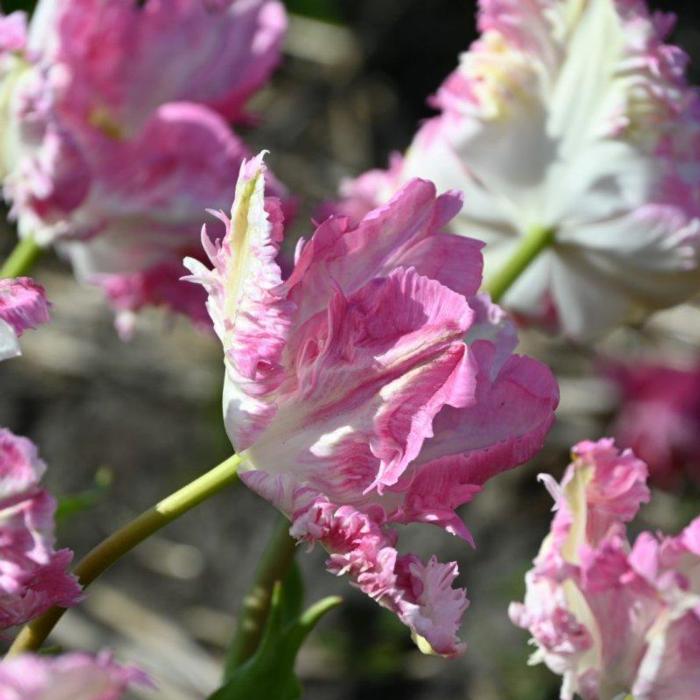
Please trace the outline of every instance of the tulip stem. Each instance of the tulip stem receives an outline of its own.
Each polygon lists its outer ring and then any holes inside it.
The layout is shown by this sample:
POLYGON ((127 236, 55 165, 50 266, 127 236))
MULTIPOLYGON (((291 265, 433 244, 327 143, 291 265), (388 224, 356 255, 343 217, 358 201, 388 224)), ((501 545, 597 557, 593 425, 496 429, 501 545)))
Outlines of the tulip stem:
POLYGON ((290 523, 286 518, 280 517, 258 567, 253 585, 242 601, 234 635, 227 656, 224 682, 228 681, 235 670, 253 655, 257 649, 263 634, 271 603, 273 590, 276 583, 284 580, 289 572, 294 561, 295 541, 289 534, 290 523))
POLYGON ((490 295, 494 302, 499 302, 519 277, 539 255, 542 251, 554 244, 556 231, 552 228, 546 228, 534 227, 524 236, 515 252, 501 269, 491 276, 485 285, 485 289, 490 295))
MULTIPOLYGON (((74 571, 82 586, 86 587, 108 568, 148 537, 236 480, 239 467, 243 459, 241 455, 234 455, 206 473, 164 499, 115 532, 89 552, 77 565, 74 571)), ((37 650, 65 612, 64 608, 54 607, 25 626, 18 635, 8 652, 8 656, 37 650)))
POLYGON ((28 237, 20 240, 0 268, 0 278, 12 278, 21 276, 27 273, 33 266, 36 261, 40 256, 43 250, 32 238, 28 237))

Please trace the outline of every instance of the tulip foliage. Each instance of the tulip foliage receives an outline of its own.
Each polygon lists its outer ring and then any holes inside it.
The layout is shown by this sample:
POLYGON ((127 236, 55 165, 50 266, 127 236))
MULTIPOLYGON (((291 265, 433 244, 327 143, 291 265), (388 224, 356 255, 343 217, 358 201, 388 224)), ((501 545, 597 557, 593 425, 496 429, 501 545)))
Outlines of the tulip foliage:
MULTIPOLYGON (((68 261, 79 282, 100 287, 114 311, 121 340, 137 333, 136 312, 153 305, 181 315, 221 345, 223 423, 234 455, 117 529, 72 567, 73 552, 56 544, 56 500, 41 483, 46 467, 33 441, 0 427, 0 630, 14 641, 0 667, 0 700, 117 700, 132 692, 158 693, 158 669, 136 668, 99 649, 42 655, 36 653, 67 607, 80 606, 92 581, 146 538, 238 479, 280 512, 286 523, 273 538, 242 607, 219 685, 202 690, 211 700, 302 697, 295 657, 317 622, 343 601, 328 597, 304 611, 294 549, 324 549, 325 567, 394 616, 421 652, 452 660, 479 642, 470 629, 470 551, 478 545, 473 515, 461 506, 507 487, 500 475, 515 471, 544 450, 559 402, 559 380, 543 361, 516 349, 531 325, 591 356, 594 339, 644 323, 654 311, 688 302, 700 289, 700 99, 685 77, 687 56, 668 42, 674 17, 651 12, 644 0, 479 0, 478 37, 431 99, 436 112, 385 170, 371 170, 341 184, 335 201, 312 202, 320 215, 292 230, 296 202, 310 193, 291 193, 266 166, 266 151, 254 155, 240 134, 269 115, 254 115, 248 103, 279 64, 289 17, 279 0, 39 0, 33 14, 0 15, 0 179, 19 243, 0 269, 0 359, 5 367, 32 366, 26 330, 37 344, 53 313, 45 288, 27 274, 42 250, 52 248, 68 261), (409 532, 429 529, 464 553, 448 562, 409 532)), ((700 516, 675 535, 631 531, 643 505, 655 501, 648 483, 677 491, 700 464, 698 362, 687 371, 657 362, 621 362, 606 356, 597 365, 618 388, 623 408, 610 424, 617 438, 578 441, 563 477, 540 476, 555 503, 551 526, 525 579, 525 600, 510 604, 509 619, 532 636, 532 664, 543 663, 561 680, 560 700, 700 700, 700 516)))

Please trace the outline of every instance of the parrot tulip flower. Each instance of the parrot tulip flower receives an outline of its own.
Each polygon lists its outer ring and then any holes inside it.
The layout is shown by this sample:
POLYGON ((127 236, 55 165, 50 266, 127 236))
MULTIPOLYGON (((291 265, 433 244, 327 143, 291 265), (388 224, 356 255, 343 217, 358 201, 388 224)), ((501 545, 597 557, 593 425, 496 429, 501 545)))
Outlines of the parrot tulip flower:
POLYGON ((403 158, 396 157, 388 171, 373 171, 343 185, 340 210, 354 216, 388 199, 401 185, 416 176, 428 178, 441 188, 455 188, 464 192, 465 206, 450 226, 453 232, 485 241, 486 279, 500 272, 522 247, 524 238, 541 241, 544 248, 504 295, 503 304, 519 316, 559 330, 575 339, 588 339, 654 310, 682 302, 700 290, 698 270, 700 234, 700 100, 684 79, 687 56, 664 40, 673 26, 673 16, 649 12, 642 0, 540 0, 480 0, 479 20, 481 36, 461 58, 459 67, 445 81, 431 102, 442 112, 422 126, 403 158))
POLYGON ((292 519, 291 534, 301 541, 321 543, 329 552, 328 570, 347 575, 361 590, 399 616, 422 646, 449 657, 463 649, 456 635, 467 601, 464 590, 452 588, 458 566, 397 552, 397 525, 414 522, 432 523, 471 541, 471 535, 454 509, 472 499, 490 477, 525 461, 539 449, 552 422, 558 398, 557 385, 548 369, 534 360, 512 354, 515 336, 505 317, 479 291, 482 263, 479 242, 443 232, 462 204, 455 192, 437 196, 432 183, 414 179, 386 205, 368 214, 356 227, 343 218, 329 218, 297 247, 294 268, 285 280, 276 261, 284 229, 279 202, 266 196, 262 156, 243 165, 230 218, 222 214, 228 230, 219 245, 202 236, 213 270, 192 259, 185 263, 209 294, 208 308, 225 353, 224 415, 229 437, 242 458, 242 480, 292 519))
POLYGON ((570 700, 577 694, 585 700, 612 700, 629 694, 637 700, 695 700, 700 686, 700 667, 697 662, 700 651, 700 518, 696 519, 677 537, 642 533, 632 546, 627 538, 626 525, 649 498, 646 465, 629 450, 619 452, 610 438, 593 443, 583 442, 574 447, 573 460, 559 485, 549 476, 542 477, 555 500, 556 512, 551 529, 526 579, 527 590, 524 603, 512 603, 509 614, 515 624, 529 630, 537 648, 530 663, 544 663, 563 678, 560 698, 570 700))

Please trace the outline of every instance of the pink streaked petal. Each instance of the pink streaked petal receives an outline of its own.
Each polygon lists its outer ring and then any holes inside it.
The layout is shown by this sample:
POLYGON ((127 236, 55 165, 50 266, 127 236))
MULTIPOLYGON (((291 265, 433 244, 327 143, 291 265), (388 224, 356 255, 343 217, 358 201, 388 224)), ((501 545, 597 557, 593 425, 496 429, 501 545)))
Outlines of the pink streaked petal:
POLYGON ((634 697, 644 700, 697 700, 700 686, 700 665, 697 660, 700 656, 700 616, 691 612, 672 623, 664 634, 663 642, 653 647, 646 657, 631 691, 634 697))
POLYGON ((662 608, 653 589, 631 571, 627 558, 628 547, 624 537, 614 535, 594 549, 583 546, 580 558, 581 567, 552 565, 555 560, 548 555, 545 544, 533 570, 526 575, 527 592, 524 604, 512 604, 510 610, 513 623, 530 631, 538 647, 531 662, 544 661, 554 672, 563 676, 562 697, 572 698, 574 691, 591 700, 627 692, 633 683, 637 669, 646 649, 646 636, 662 608))
MULTIPOLYGON (((361 323, 359 315, 349 324, 336 319, 337 328, 335 340, 346 362, 353 362, 341 371, 354 375, 346 389, 346 395, 350 396, 366 379, 373 365, 377 363, 388 371, 385 401, 374 417, 374 434, 370 440, 370 450, 382 463, 374 481, 367 489, 394 484, 411 461, 418 455, 425 439, 433 436, 432 419, 446 405, 463 406, 471 402, 474 389, 473 368, 464 360, 463 345, 452 345, 465 331, 471 320, 471 312, 464 299, 438 283, 418 275, 413 269, 406 270, 398 269, 383 281, 376 281, 358 291, 348 302, 365 317, 361 323), (361 359, 352 355, 363 345, 370 351, 361 359), (398 367, 403 376, 394 389, 392 381, 398 367), (354 331, 345 337, 342 331, 345 325, 354 331), (448 363, 440 362, 442 351, 448 363)), ((331 367, 314 369, 319 376, 329 375, 331 367)))
POLYGON ((337 575, 347 575, 366 594, 395 613, 421 639, 424 650, 426 641, 431 651, 446 656, 455 656, 465 649, 456 636, 461 618, 468 604, 464 590, 451 588, 458 572, 456 563, 440 564, 434 557, 426 565, 413 555, 398 556, 393 533, 384 529, 380 517, 367 514, 347 506, 339 507, 320 496, 304 509, 296 513, 290 533, 298 539, 311 542, 318 541, 328 550, 330 557, 327 563, 329 570, 337 575))
POLYGON ((25 330, 34 328, 38 325, 49 321, 49 305, 43 288, 30 279, 24 278, 0 279, 0 361, 19 356, 21 351, 18 339, 25 330))
POLYGON ((573 462, 569 465, 560 484, 556 485, 548 479, 548 488, 554 497, 556 511, 552 525, 552 540, 547 550, 541 553, 542 559, 551 558, 556 562, 560 556, 568 565, 578 565, 587 547, 595 547, 607 537, 619 536, 625 532, 625 524, 633 518, 641 504, 649 500, 649 491, 646 482, 648 472, 646 465, 629 450, 619 451, 612 439, 602 439, 596 442, 586 441, 577 444, 572 450, 573 462))
POLYGON ((471 347, 472 355, 478 366, 476 399, 473 405, 457 409, 445 408, 437 418, 434 426, 435 438, 428 443, 420 461, 427 466, 431 461, 455 455, 464 474, 469 474, 469 483, 481 485, 494 475, 528 460, 539 449, 552 423, 559 396, 557 383, 546 366, 528 357, 511 355, 498 371, 494 372, 494 364, 502 362, 496 346, 489 341, 479 340, 471 347))
POLYGON ((530 662, 544 661, 552 671, 565 676, 575 671, 580 658, 590 650, 594 642, 591 631, 572 614, 559 581, 544 575, 534 569, 526 574, 526 594, 524 603, 511 603, 508 612, 512 623, 529 631, 538 647, 530 662))
POLYGON ((433 555, 426 565, 413 555, 398 558, 399 582, 408 592, 399 605, 399 618, 412 629, 417 637, 427 641, 431 652, 450 657, 458 655, 466 651, 466 644, 458 641, 457 633, 461 619, 469 604, 465 589, 456 589, 451 587, 459 572, 457 562, 441 563, 433 555))
POLYGON ((0 629, 5 630, 28 622, 55 606, 66 608, 74 606, 83 599, 82 590, 75 577, 67 573, 73 558, 73 553, 66 548, 53 553, 46 563, 29 569, 25 568, 21 576, 21 587, 16 591, 8 591, 5 585, 0 586, 0 629))
POLYGON ((493 303, 489 295, 485 293, 480 293, 470 298, 469 303, 475 313, 474 322, 466 338, 468 345, 481 340, 490 341, 495 348, 495 354, 491 366, 491 377, 494 381, 505 363, 518 345, 517 331, 514 323, 507 313, 500 307, 493 303))
POLYGON ((338 291, 326 314, 319 314, 304 325, 294 341, 296 377, 291 393, 279 396, 279 414, 271 428, 248 450, 252 461, 257 467, 278 472, 276 465, 290 464, 300 479, 309 479, 317 488, 338 498, 394 483, 419 452, 424 440, 432 435, 431 422, 444 405, 464 405, 472 400, 473 372, 460 339, 470 322, 471 312, 464 299, 434 281, 420 276, 413 270, 398 270, 384 279, 375 280, 346 300, 338 291), (278 454, 282 444, 286 454, 278 454))
POLYGON ((69 607, 80 601, 82 593, 76 578, 67 571, 73 555, 68 549, 54 551, 54 526, 55 500, 37 485, 46 466, 39 458, 36 448, 26 439, 16 436, 4 429, 0 429, 0 552, 0 629, 6 629, 26 622, 55 605, 69 607))
POLYGON ((11 326, 19 337, 25 330, 35 328, 39 325, 49 321, 49 306, 43 287, 26 277, 0 279, 0 318, 11 326))
POLYGON ((286 29, 286 17, 282 5, 274 0, 239 0, 224 7, 206 8, 201 0, 151 0, 142 8, 127 0, 117 0, 107 3, 96 0, 62 0, 50 26, 44 28, 44 45, 49 47, 49 59, 63 67, 68 79, 61 109, 86 122, 115 125, 134 135, 158 106, 167 102, 187 100, 211 106, 228 119, 240 118, 247 98, 264 83, 279 60, 281 42, 286 29))
POLYGON ((604 676, 610 684, 616 677, 620 687, 630 688, 647 644, 647 634, 658 615, 663 613, 663 603, 652 586, 634 574, 629 561, 629 544, 624 536, 614 533, 593 547, 583 546, 580 570, 577 583, 595 621, 604 676))
POLYGON ((648 472, 647 465, 636 457, 631 450, 619 451, 613 440, 608 438, 595 442, 585 441, 579 443, 571 450, 575 461, 561 484, 565 486, 573 469, 593 469, 593 475, 586 488, 586 501, 588 509, 586 524, 586 535, 589 542, 596 542, 607 532, 611 525, 617 522, 629 522, 637 513, 641 505, 650 500, 650 493, 646 483, 648 472))
POLYGON ((6 429, 0 427, 0 500, 8 498, 24 492, 38 484, 46 469, 46 465, 39 457, 37 448, 31 441, 26 438, 15 435, 6 429))
POLYGON ((43 287, 27 277, 20 277, 12 279, 0 279, 0 361, 20 354, 19 345, 16 340, 24 331, 49 321, 49 305, 43 287))
MULTIPOLYGON (((428 443, 420 464, 412 468, 407 474, 404 482, 399 482, 393 492, 387 495, 390 503, 399 502, 391 516, 392 520, 403 523, 426 522, 437 525, 473 544, 472 534, 455 511, 459 506, 469 502, 480 492, 485 482, 502 471, 518 466, 529 459, 540 450, 553 420, 551 409, 541 409, 534 401, 532 409, 541 411, 539 419, 534 412, 532 426, 522 433, 500 439, 495 433, 491 433, 492 444, 469 444, 478 434, 476 427, 473 439, 463 426, 469 424, 469 417, 477 418, 478 410, 468 408, 457 411, 443 410, 434 425, 438 450, 445 449, 438 441, 454 430, 456 434, 448 438, 449 449, 462 449, 465 453, 426 459, 432 453, 432 443, 428 443)), ((484 409, 483 404, 476 404, 484 409)))
POLYGON ((664 589, 676 586, 700 593, 700 517, 698 517, 677 536, 655 536, 650 533, 641 533, 635 542, 630 555, 630 563, 637 573, 650 583, 664 589))
POLYGON ((481 282, 482 262, 479 242, 441 234, 447 219, 459 209, 460 198, 453 193, 437 196, 432 183, 416 179, 404 186, 386 205, 368 213, 355 228, 346 221, 330 219, 320 226, 311 240, 302 249, 293 273, 285 284, 291 298, 299 304, 300 319, 309 318, 324 306, 331 294, 334 283, 347 295, 358 289, 374 277, 384 276, 397 266, 414 267, 421 274, 433 278, 466 297, 475 294, 481 282))
POLYGON ((226 233, 219 244, 204 244, 214 269, 208 270, 196 261, 189 259, 184 262, 194 275, 189 280, 203 285, 209 296, 207 307, 226 354, 227 364, 225 395, 226 426, 237 449, 245 449, 268 423, 275 411, 267 397, 283 382, 282 353, 285 348, 293 305, 276 292, 281 284, 281 271, 276 261, 282 236, 282 211, 278 201, 265 197, 265 168, 261 154, 255 158, 242 163, 230 220, 225 219, 226 233))

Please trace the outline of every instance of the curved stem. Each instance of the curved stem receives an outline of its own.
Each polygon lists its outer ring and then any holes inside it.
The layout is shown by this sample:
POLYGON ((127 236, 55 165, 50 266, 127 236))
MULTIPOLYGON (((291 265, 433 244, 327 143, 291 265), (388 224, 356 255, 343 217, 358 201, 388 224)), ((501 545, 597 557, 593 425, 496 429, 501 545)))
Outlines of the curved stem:
MULTIPOLYGON (((238 469, 243 459, 240 454, 231 457, 184 487, 164 499, 129 523, 118 530, 94 548, 79 562, 74 571, 83 587, 87 586, 108 568, 149 536, 236 480, 238 469)), ((8 653, 11 656, 38 649, 64 613, 66 609, 54 607, 25 626, 14 641, 8 653)))
POLYGON ((514 254, 501 269, 496 272, 485 284, 485 289, 490 295, 494 302, 498 303, 518 278, 537 257, 544 250, 554 243, 556 231, 551 228, 533 228, 524 236, 514 254))
POLYGON ((225 666, 226 672, 225 681, 229 680, 232 673, 255 653, 261 640, 270 608, 273 589, 276 583, 285 579, 293 563, 296 543, 289 533, 290 522, 284 517, 280 517, 258 567, 253 585, 242 601, 233 639, 228 652, 225 666))
POLYGON ((30 270, 43 251, 43 249, 31 238, 25 238, 20 240, 0 268, 0 278, 6 278, 22 276, 30 270))

